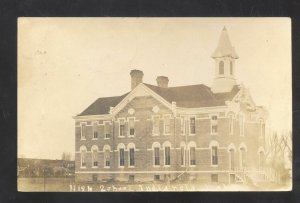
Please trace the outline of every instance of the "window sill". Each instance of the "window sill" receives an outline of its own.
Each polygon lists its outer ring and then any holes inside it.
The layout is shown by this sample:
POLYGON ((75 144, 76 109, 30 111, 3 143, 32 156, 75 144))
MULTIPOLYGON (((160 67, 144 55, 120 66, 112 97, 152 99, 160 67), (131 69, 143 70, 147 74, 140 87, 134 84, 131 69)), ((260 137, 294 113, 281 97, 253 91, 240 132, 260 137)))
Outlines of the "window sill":
POLYGON ((152 136, 155 136, 153 137, 158 136, 159 136, 159 134, 152 134, 152 136))
POLYGON ((164 167, 172 167, 169 165, 164 165, 164 167))
POLYGON ((195 136, 197 134, 195 133, 191 134, 188 135, 190 136, 195 136))
POLYGON ((128 166, 128 168, 135 168, 135 166, 128 166))
POLYGON ((125 166, 120 166, 117 168, 125 168, 125 166))
POLYGON ((86 166, 81 166, 80 168, 82 169, 86 169, 86 166))
POLYGON ((87 138, 82 138, 79 140, 85 141, 86 139, 87 138))
POLYGON ((218 165, 211 165, 211 167, 215 167, 214 168, 218 167, 218 165))
POLYGON ((118 136, 118 138, 125 138, 125 136, 118 136))
POLYGON ((129 138, 135 137, 135 135, 128 135, 129 138))
POLYGON ((98 138, 92 138, 92 140, 98 140, 98 138))
POLYGON ((189 167, 193 168, 197 166, 195 165, 189 165, 189 167))
POLYGON ((161 166, 159 165, 153 165, 153 167, 158 168, 161 166))
POLYGON ((109 166, 105 166, 104 169, 109 169, 110 167, 109 166))
POLYGON ((104 140, 109 140, 111 138, 104 138, 104 140))
POLYGON ((218 135, 218 133, 211 133, 212 136, 214 136, 218 135))
POLYGON ((93 166, 92 168, 99 168, 97 166, 93 166))

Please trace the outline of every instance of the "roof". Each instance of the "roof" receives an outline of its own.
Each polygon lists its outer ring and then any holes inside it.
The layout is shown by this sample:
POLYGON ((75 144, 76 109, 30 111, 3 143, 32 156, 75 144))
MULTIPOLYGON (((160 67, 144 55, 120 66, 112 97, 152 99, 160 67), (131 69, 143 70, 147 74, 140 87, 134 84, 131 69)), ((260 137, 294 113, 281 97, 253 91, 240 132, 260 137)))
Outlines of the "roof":
POLYGON ((227 27, 224 27, 221 34, 218 45, 216 49, 212 55, 212 58, 217 58, 226 56, 230 56, 236 59, 239 58, 234 48, 231 44, 226 28, 227 27))
POLYGON ((148 84, 144 84, 149 88, 169 102, 175 101, 177 107, 192 108, 206 107, 215 106, 220 106, 225 105, 225 101, 232 100, 239 90, 238 85, 234 86, 231 92, 214 94, 208 86, 202 84, 196 85, 183 86, 164 88, 148 84))
POLYGON ((81 116, 90 115, 95 115, 108 114, 110 110, 110 107, 114 107, 119 103, 123 100, 122 99, 126 97, 128 93, 125 94, 120 96, 109 97, 105 97, 99 98, 82 112, 82 113, 77 116, 81 116))
MULTIPOLYGON (((218 93, 214 94, 208 86, 202 84, 196 85, 183 86, 164 88, 144 83, 146 86, 170 103, 175 100, 177 107, 190 108, 209 107, 216 106, 220 106, 225 105, 225 101, 232 100, 239 90, 238 85, 235 85, 230 92, 224 93, 218 93)), ((99 98, 80 114, 78 116, 91 115, 95 115, 108 114, 110 110, 110 107, 114 107, 124 99, 128 94, 128 93, 120 96, 112 97, 107 97, 99 98)))

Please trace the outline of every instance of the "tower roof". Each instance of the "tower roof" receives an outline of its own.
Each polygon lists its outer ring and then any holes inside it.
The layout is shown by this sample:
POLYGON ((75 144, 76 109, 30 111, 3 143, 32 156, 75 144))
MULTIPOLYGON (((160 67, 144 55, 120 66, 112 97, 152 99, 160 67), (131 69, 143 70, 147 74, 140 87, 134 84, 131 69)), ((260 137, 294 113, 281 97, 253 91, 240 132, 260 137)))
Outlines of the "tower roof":
POLYGON ((227 31, 225 25, 222 31, 221 36, 220 36, 218 45, 216 49, 212 55, 212 58, 217 58, 227 56, 231 56, 231 57, 236 59, 239 58, 234 48, 231 44, 227 31))

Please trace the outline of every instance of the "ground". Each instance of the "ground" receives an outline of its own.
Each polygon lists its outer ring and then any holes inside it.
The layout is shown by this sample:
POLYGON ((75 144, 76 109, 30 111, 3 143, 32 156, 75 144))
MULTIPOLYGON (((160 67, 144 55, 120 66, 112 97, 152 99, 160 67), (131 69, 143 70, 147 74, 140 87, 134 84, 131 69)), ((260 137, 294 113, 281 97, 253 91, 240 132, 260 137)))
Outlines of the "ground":
POLYGON ((74 178, 57 178, 49 177, 47 178, 27 178, 18 178, 18 191, 28 192, 31 191, 43 192, 44 191, 49 192, 53 192, 57 191, 62 192, 93 192, 126 191, 130 192, 131 191, 246 191, 261 190, 265 191, 282 190, 288 190, 289 188, 284 185, 278 185, 270 184, 262 186, 258 186, 242 184, 233 184, 229 185, 221 184, 208 184, 186 183, 169 183, 169 184, 161 182, 162 183, 120 183, 122 182, 106 183, 102 182, 96 183, 75 183, 74 178))

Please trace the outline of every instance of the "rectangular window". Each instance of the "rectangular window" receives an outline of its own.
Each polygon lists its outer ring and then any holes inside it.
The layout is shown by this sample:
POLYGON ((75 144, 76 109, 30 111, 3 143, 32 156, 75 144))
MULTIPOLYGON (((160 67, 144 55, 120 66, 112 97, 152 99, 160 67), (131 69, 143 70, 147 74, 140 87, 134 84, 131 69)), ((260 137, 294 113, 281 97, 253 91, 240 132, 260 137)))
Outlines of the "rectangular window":
POLYGON ((244 117, 245 116, 241 115, 239 117, 239 122, 240 132, 240 136, 244 136, 244 117))
POLYGON ((218 165, 218 148, 215 146, 213 146, 212 149, 212 165, 218 165))
POLYGON ((218 182, 218 174, 211 174, 211 182, 218 182))
POLYGON ((190 150, 190 165, 196 165, 196 154, 195 156, 196 152, 195 154, 196 150, 195 152, 195 147, 191 147, 190 150))
POLYGON ((234 151, 232 148, 230 151, 230 169, 233 170, 235 169, 235 161, 234 163, 235 160, 234 151))
POLYGON ((124 149, 119 149, 120 157, 120 158, 119 162, 120 160, 119 164, 120 166, 124 166, 125 165, 124 158, 124 154, 125 156, 124 151, 124 149))
POLYGON ((195 117, 191 117, 190 120, 190 134, 195 134, 196 129, 195 126, 195 117))
POLYGON ((106 129, 104 129, 105 133, 105 138, 108 139, 110 138, 110 124, 106 123, 105 124, 104 128, 106 129))
POLYGON ((211 133, 213 134, 217 134, 218 130, 218 119, 216 115, 212 115, 214 116, 211 116, 211 133))
POLYGON ((170 117, 169 116, 165 116, 164 119, 164 132, 165 134, 169 134, 170 132, 170 117))
POLYGON ((110 151, 109 150, 105 150, 105 167, 110 167, 110 151))
POLYGON ((185 121, 183 116, 181 116, 180 119, 180 126, 181 134, 185 134, 185 121))
POLYGON ((181 147, 181 165, 184 166, 185 164, 185 148, 183 147, 181 147))
POLYGON ((134 122, 134 118, 130 118, 129 121, 129 134, 130 136, 134 136, 135 134, 134 122))
POLYGON ((165 165, 170 165, 170 147, 165 147, 165 165))
POLYGON ((124 119, 120 119, 119 122, 119 128, 120 132, 119 136, 121 137, 125 136, 125 123, 124 119))
POLYGON ((130 148, 129 153, 129 166, 134 166, 135 165, 134 161, 135 163, 134 156, 134 148, 130 148))
POLYGON ((81 139, 84 140, 86 139, 85 132, 86 128, 86 124, 82 124, 81 129, 81 139))
POLYGON ((156 166, 160 165, 160 155, 159 157, 160 153, 159 147, 155 147, 154 150, 154 165, 156 166))
POLYGON ((154 180, 160 180, 160 175, 154 175, 154 180))
POLYGON ((229 130, 230 134, 233 134, 233 116, 231 113, 229 116, 229 130))
POLYGON ((93 137, 94 139, 98 139, 98 132, 97 127, 97 123, 94 123, 93 126, 93 137))
POLYGON ((154 135, 158 135, 159 133, 159 118, 160 117, 157 116, 153 117, 153 133, 154 135))

